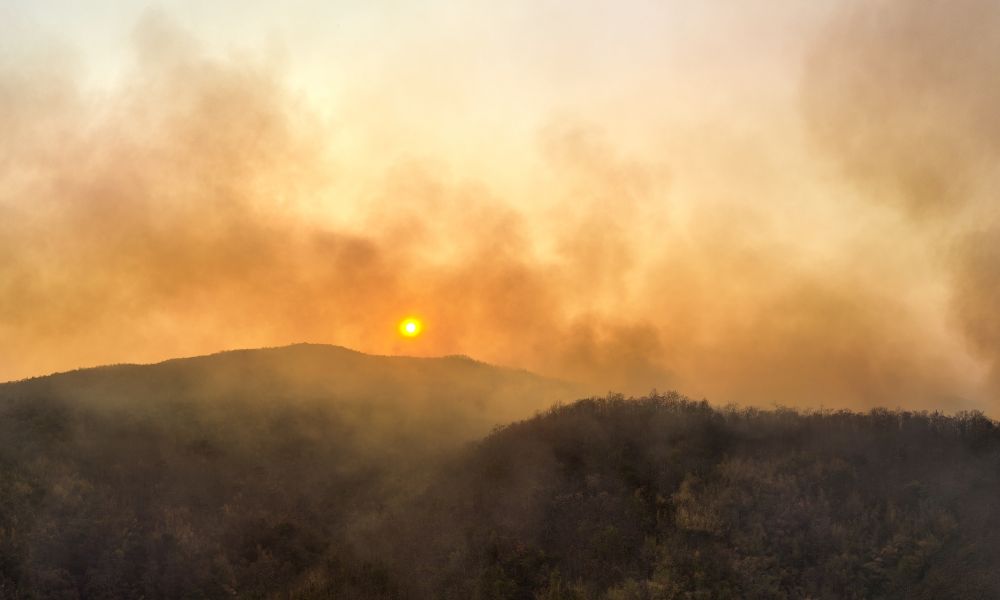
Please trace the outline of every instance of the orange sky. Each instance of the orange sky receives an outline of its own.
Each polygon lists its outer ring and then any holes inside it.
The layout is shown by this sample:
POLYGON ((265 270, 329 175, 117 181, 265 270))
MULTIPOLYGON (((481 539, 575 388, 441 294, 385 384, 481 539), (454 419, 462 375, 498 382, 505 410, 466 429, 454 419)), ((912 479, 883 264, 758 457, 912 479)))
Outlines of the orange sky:
POLYGON ((279 14, 255 3, 230 27, 231 10, 181 2, 154 12, 125 1, 113 11, 80 13, 60 2, 10 3, 0 19, 0 262, 0 380, 113 362, 140 362, 228 349, 308 341, 340 344, 372 353, 459 354, 587 383, 596 391, 674 389, 717 402, 862 407, 877 405, 993 410, 1000 354, 1000 246, 996 196, 1000 150, 1000 9, 987 0, 873 2, 768 3, 618 2, 427 3, 418 8, 382 3, 295 3, 279 14), (426 329, 417 339, 400 339, 397 322, 410 314, 423 317, 426 329))

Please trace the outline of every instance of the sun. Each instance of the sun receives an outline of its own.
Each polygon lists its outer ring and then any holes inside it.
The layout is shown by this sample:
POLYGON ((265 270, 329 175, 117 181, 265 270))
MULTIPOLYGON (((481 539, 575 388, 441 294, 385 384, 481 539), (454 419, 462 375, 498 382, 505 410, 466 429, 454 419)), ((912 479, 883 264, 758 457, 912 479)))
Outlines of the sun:
POLYGON ((422 332, 423 326, 421 320, 414 317, 409 317, 402 320, 399 324, 398 328, 399 332, 403 337, 412 338, 417 337, 422 332))

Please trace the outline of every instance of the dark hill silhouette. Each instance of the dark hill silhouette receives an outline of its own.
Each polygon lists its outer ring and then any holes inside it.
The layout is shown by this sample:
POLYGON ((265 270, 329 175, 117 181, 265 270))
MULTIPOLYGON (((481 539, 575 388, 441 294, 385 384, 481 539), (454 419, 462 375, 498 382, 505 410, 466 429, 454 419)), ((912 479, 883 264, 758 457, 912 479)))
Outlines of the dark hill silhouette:
POLYGON ((364 435, 438 435, 449 444, 479 437, 498 425, 526 417, 557 402, 575 399, 578 391, 573 385, 537 376, 526 371, 497 367, 462 356, 431 358, 369 355, 338 346, 299 344, 286 347, 230 351, 206 356, 170 360, 152 365, 127 364, 77 370, 0 385, 0 401, 37 399, 45 404, 64 404, 73 409, 119 412, 138 418, 163 417, 168 425, 179 411, 190 409, 232 417, 241 412, 286 409, 292 406, 335 411, 344 425, 364 435))

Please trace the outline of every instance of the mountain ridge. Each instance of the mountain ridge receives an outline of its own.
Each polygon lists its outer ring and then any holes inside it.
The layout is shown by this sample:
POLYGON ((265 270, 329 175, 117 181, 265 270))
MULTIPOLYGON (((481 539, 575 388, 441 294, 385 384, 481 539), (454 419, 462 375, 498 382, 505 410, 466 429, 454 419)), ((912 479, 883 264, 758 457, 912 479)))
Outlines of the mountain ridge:
POLYGON ((365 352, 341 345, 307 342, 298 342, 284 345, 227 349, 203 354, 173 357, 151 362, 121 362, 74 368, 62 371, 56 371, 0 382, 0 387, 28 382, 37 380, 89 371, 103 371, 121 368, 142 367, 153 367, 248 353, 286 351, 303 348, 321 349, 331 351, 342 351, 351 355, 357 355, 372 358, 397 359, 422 361, 449 360, 463 361, 512 372, 522 372, 537 377, 572 385, 569 381, 556 379, 538 374, 524 368, 499 365, 480 360, 465 354, 451 354, 435 356, 421 356, 401 354, 381 354, 365 352))
MULTIPOLYGON (((463 356, 425 357, 371 355, 339 346, 316 344, 296 344, 272 348, 231 350, 207 355, 172 359, 150 364, 120 364, 86 368, 0 384, 0 408, 34 399, 42 406, 64 406, 105 414, 128 415, 132 419, 180 425, 175 415, 194 410, 202 418, 220 412, 257 414, 263 424, 264 414, 288 409, 321 411, 349 429, 375 436, 433 436, 458 442, 477 438, 497 426, 527 417, 552 405, 578 398, 581 391, 573 385, 522 370, 495 366, 463 356)), ((211 417, 212 422, 221 422, 222 414, 211 417)))

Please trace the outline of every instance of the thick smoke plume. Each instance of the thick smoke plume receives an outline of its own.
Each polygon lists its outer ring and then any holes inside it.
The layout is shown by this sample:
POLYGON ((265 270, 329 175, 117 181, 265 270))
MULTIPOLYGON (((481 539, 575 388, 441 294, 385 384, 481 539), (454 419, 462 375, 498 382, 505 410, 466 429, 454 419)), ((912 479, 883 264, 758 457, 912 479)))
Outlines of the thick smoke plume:
MULTIPOLYGON (((807 157, 810 172, 832 155, 860 189, 843 201, 840 186, 802 191, 786 180, 785 155, 767 150, 790 135, 784 122, 776 122, 768 140, 719 128, 680 132, 657 151, 628 150, 600 124, 558 118, 539 130, 532 152, 540 174, 517 193, 482 176, 457 173, 423 156, 402 157, 385 170, 353 159, 338 146, 342 130, 284 83, 279 67, 264 59, 214 57, 161 18, 148 18, 137 27, 135 67, 110 89, 97 92, 77 83, 69 66, 6 63, 0 72, 0 283, 0 379, 109 362, 144 361, 224 349, 306 341, 336 343, 374 353, 461 354, 586 383, 598 392, 675 388, 720 402, 841 406, 988 407, 976 370, 998 361, 1000 326, 991 310, 998 295, 996 226, 974 216, 996 190, 998 64, 997 11, 987 1, 952 3, 877 3, 836 18, 810 55, 803 95, 816 155, 807 157), (426 319, 427 334, 411 344, 396 339, 395 322, 411 312, 426 319), (959 337, 941 317, 941 289, 949 291, 959 337), (883 224, 907 238, 901 246, 886 237, 883 224), (907 216, 902 224, 885 215, 885 206, 907 216), (940 261, 925 261, 928 246, 940 250, 940 261), (828 236, 829 214, 841 226, 828 236), (969 222, 987 229, 972 237, 969 222)), ((405 155, 405 148, 386 147, 385 156, 405 155)))
POLYGON ((986 0, 961 0, 957 2, 918 1, 851 2, 831 25, 815 51, 804 89, 808 117, 820 145, 834 156, 846 174, 855 179, 863 199, 899 210, 910 222, 914 237, 937 252, 948 284, 953 321, 975 352, 988 364, 993 394, 1000 389, 1000 238, 1000 186, 1000 119, 996 118, 1000 100, 1000 4, 986 0))

